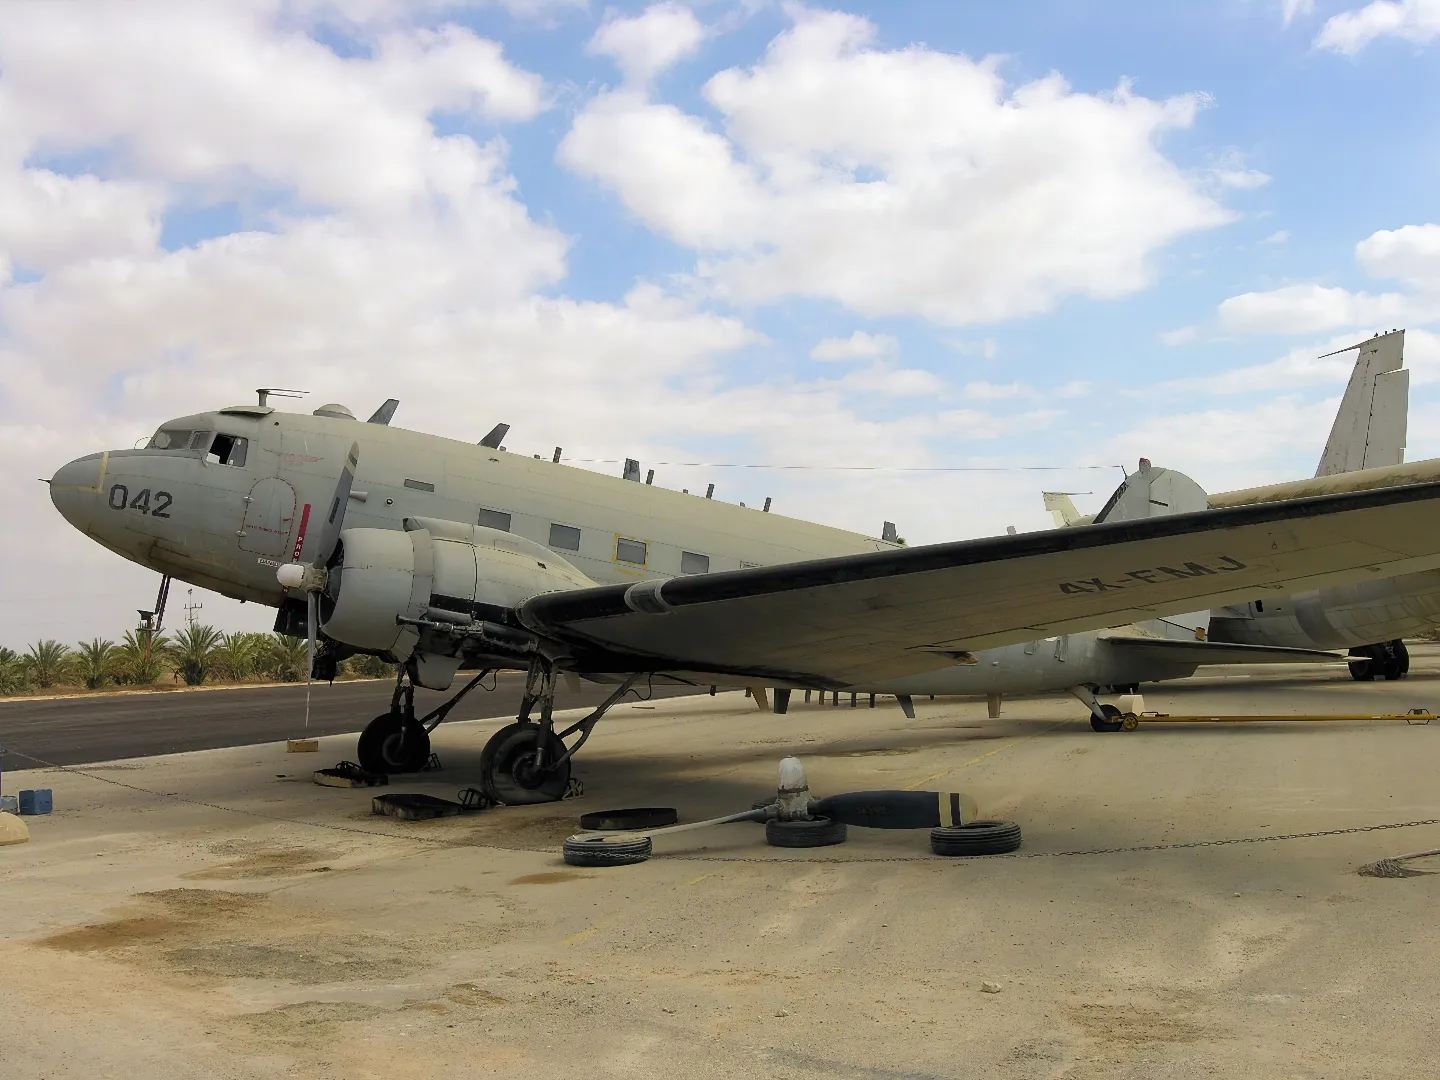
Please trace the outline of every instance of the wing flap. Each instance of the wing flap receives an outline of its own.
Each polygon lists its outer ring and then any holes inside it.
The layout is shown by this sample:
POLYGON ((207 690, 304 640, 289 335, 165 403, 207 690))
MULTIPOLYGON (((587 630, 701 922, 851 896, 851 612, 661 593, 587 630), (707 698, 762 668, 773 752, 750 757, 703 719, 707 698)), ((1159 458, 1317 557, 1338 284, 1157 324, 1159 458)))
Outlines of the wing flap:
POLYGON ((1440 481, 1423 484, 786 564, 777 566, 536 596, 521 606, 520 617, 529 628, 594 655, 594 662, 638 669, 703 671, 790 680, 805 685, 852 685, 909 675, 952 664, 955 652, 991 648, 1056 634, 1121 625, 1246 599, 1270 589, 1291 593, 1440 566, 1440 533, 1430 526, 1440 510, 1440 481))
POLYGON ((1100 634, 1101 639, 1111 646, 1123 650, 1125 654, 1140 659, 1201 664, 1308 663, 1344 661, 1348 659, 1345 655, 1328 651, 1249 644, 1153 638, 1122 635, 1100 634))

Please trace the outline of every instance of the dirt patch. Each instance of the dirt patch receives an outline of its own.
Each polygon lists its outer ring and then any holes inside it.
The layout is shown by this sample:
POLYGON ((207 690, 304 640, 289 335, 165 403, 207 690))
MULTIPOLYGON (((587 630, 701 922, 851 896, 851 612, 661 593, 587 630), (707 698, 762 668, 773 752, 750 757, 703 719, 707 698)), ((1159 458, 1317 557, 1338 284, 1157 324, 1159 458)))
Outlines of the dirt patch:
POLYGON ((474 1007, 489 1006, 507 1004, 509 1000, 484 989, 476 984, 467 982, 454 985, 445 991, 442 996, 447 1000, 459 1005, 474 1007))
POLYGON ((1128 1005, 1110 1005, 1085 1003, 1072 1008, 1071 1021, 1091 1038, 1118 1043, 1190 1043, 1214 1039, 1221 1034, 1211 1026, 1199 1023, 1183 1015, 1128 1005))
POLYGON ((385 1010, 359 1003, 339 1002, 305 1001, 286 1005, 257 1013, 244 1014, 236 1019, 257 1035, 278 1039, 311 1038, 317 1033, 316 1029, 341 1023, 369 1020, 385 1010))
POLYGON ((591 879, 597 876, 576 871, 554 871, 529 874, 512 879, 508 884, 513 885, 533 885, 548 884, 591 879))
POLYGON ((251 979, 309 985, 393 980, 410 973, 418 966, 412 956, 391 944, 362 938, 335 939, 283 942, 226 941, 178 947, 164 953, 165 965, 183 974, 212 980, 251 979))
POLYGON ((70 952, 89 952, 118 950, 163 937, 174 932, 183 925, 183 920, 158 917, 129 917, 83 926, 38 939, 36 946, 70 952))
POLYGON ((920 752, 918 748, 876 748, 851 751, 838 755, 843 757, 856 758, 896 756, 904 756, 920 752))
POLYGON ((139 894, 134 898, 143 905, 161 910, 145 914, 124 916, 55 933, 38 940, 35 944, 40 947, 73 952, 93 952, 121 950, 146 942, 191 932, 212 921, 230 921, 264 903, 266 896, 215 890, 181 888, 139 894))
POLYGON ((217 845, 211 850, 216 854, 232 856, 231 860, 223 865, 190 872, 181 876, 187 880, 252 880, 294 875, 316 871, 314 864, 320 862, 327 854, 303 848, 264 848, 238 852, 233 845, 217 845))

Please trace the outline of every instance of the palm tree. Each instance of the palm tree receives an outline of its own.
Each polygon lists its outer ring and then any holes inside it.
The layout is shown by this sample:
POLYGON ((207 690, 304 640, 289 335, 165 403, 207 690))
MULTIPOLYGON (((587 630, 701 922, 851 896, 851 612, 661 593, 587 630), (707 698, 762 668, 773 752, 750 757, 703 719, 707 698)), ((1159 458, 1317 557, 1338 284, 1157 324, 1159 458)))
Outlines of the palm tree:
POLYGON ((191 624, 175 635, 166 652, 187 685, 200 685, 211 671, 214 663, 216 651, 222 635, 217 628, 197 624, 191 624))
POLYGON ((78 644, 75 654, 75 666, 87 689, 99 689, 115 674, 116 660, 116 648, 113 642, 96 638, 90 642, 78 644))
POLYGON ((28 689, 28 680, 23 658, 9 648, 0 647, 0 694, 16 694, 28 689))
POLYGON ((301 637, 274 633, 268 640, 262 663, 263 670, 268 674, 282 681, 298 681, 306 676, 307 651, 307 640, 301 637))
POLYGON ((47 689, 64 679, 69 672, 70 650, 67 646, 52 639, 45 639, 30 646, 23 661, 30 680, 41 689, 47 689))
POLYGON ((268 640, 266 635, 246 631, 224 634, 214 656, 214 672, 219 677, 234 680, 242 680, 254 674, 268 640))
POLYGON ((119 681, 137 685, 147 685, 157 680, 163 671, 163 661, 169 640, 162 634, 156 634, 152 631, 139 630, 126 632, 117 651, 117 670, 119 681))

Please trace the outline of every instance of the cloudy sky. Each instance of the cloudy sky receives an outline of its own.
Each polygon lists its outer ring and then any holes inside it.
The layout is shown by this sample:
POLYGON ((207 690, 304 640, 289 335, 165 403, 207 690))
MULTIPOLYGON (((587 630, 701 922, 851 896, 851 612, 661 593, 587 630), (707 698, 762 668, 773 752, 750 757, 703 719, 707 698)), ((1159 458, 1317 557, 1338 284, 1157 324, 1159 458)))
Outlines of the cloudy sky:
MULTIPOLYGON (((0 644, 121 634, 153 597, 156 580, 71 531, 36 481, 79 453, 133 445, 168 417, 253 399, 255 386, 296 386, 365 415, 389 395, 402 399, 396 424, 472 440, 508 421, 512 452, 565 452, 602 472, 637 456, 669 487, 717 485, 717 496, 874 533, 889 518, 915 543, 1047 526, 1039 492, 1066 489, 1093 510, 1142 453, 1217 490, 1312 474, 1349 364, 1315 356, 1402 325, 1413 382, 1409 457, 1440 455, 1440 1, 1217 0, 1176 5, 1145 0, 808 4, 736 0, 607 5, 576 0, 250 0, 132 4, 11 1, 0 6, 0 483, 8 513, 0 541, 0 644)), ((196 591, 202 618, 228 628, 268 626, 269 614, 196 591)))

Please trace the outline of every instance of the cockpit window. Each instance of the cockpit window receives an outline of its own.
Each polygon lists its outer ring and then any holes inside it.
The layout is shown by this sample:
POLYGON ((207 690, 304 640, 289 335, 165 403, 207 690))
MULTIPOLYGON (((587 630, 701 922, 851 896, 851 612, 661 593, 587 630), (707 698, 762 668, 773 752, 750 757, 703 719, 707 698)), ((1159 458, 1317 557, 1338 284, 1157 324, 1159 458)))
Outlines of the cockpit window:
POLYGON ((220 433, 215 435, 206 458, 207 462, 240 467, 245 465, 248 439, 220 433))
POLYGON ((192 438, 198 434, 203 436, 204 432, 197 432, 187 429, 162 429, 158 430, 146 446, 151 449, 177 449, 181 450, 190 448, 192 438))

